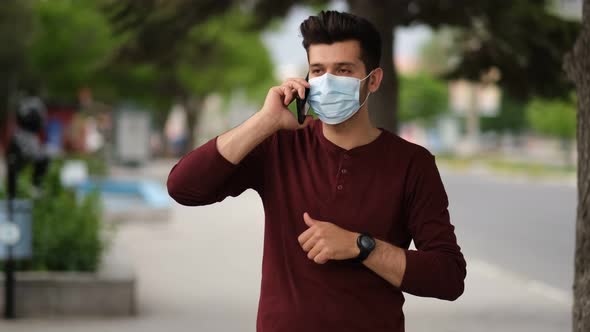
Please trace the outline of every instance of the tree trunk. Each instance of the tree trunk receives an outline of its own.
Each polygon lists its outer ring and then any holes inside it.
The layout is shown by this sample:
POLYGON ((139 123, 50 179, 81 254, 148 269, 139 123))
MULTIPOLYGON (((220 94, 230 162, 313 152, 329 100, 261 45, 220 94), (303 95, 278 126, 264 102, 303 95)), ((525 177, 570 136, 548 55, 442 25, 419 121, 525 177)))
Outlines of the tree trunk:
POLYGON ((398 78, 393 58, 395 15, 394 5, 392 1, 371 0, 348 0, 349 5, 353 13, 367 19, 373 23, 381 35, 382 41, 382 52, 380 65, 384 72, 383 80, 378 91, 369 98, 369 104, 371 120, 375 126, 384 128, 396 133, 398 132, 397 114, 398 104, 398 78))
POLYGON ((585 332, 590 331, 590 196, 590 0, 585 0, 583 6, 583 17, 582 30, 572 51, 566 56, 564 67, 570 78, 576 85, 578 101, 577 126, 578 174, 578 198, 576 228, 575 261, 575 270, 573 290, 574 302, 572 319, 573 319, 573 332, 585 332))
POLYGON ((187 142, 185 146, 185 153, 189 152, 195 148, 197 144, 196 140, 197 134, 197 129, 199 121, 200 115, 202 111, 203 104, 202 99, 194 96, 188 96, 183 98, 182 99, 183 105, 185 109, 187 117, 187 126, 188 130, 187 135, 187 142))

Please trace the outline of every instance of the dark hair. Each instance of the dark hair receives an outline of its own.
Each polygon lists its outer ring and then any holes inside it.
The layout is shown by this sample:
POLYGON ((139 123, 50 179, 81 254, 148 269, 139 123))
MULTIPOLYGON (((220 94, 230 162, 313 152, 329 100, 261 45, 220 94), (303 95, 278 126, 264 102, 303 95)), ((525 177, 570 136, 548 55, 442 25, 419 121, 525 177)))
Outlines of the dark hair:
POLYGON ((307 52, 309 51, 309 46, 313 44, 330 44, 343 41, 354 40, 359 42, 361 50, 361 58, 368 73, 379 66, 381 54, 381 37, 374 25, 364 18, 348 13, 343 13, 336 11, 321 11, 318 15, 309 17, 301 23, 300 29, 303 39, 302 43, 307 52))

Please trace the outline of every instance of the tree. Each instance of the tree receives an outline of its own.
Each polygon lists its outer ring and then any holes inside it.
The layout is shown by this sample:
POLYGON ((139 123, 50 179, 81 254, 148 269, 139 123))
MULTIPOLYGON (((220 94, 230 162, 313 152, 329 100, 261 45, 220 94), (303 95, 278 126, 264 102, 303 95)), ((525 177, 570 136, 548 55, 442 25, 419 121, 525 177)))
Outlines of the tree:
POLYGON ((448 98, 447 85, 441 80, 434 78, 427 74, 424 73, 411 76, 401 76, 400 81, 400 94, 399 117, 400 122, 416 120, 422 122, 428 126, 432 126, 438 115, 447 112, 448 108, 448 98))
POLYGON ((9 96, 15 96, 18 90, 30 90, 49 99, 70 102, 76 100, 79 89, 86 86, 94 88, 108 87, 107 83, 101 86, 102 67, 111 54, 117 41, 111 36, 109 23, 97 9, 95 2, 87 0, 73 1, 64 0, 46 1, 36 0, 10 1, 0 3, 0 40, 4 46, 0 52, 0 66, 4 76, 0 83, 0 91, 2 102, 2 112, 6 110, 6 101, 9 96))
POLYGON ((515 134, 523 132, 523 130, 528 129, 528 125, 526 117, 526 103, 523 101, 507 95, 503 95, 500 102, 498 114, 494 116, 480 118, 481 130, 484 132, 489 131, 498 132, 496 133, 509 132, 515 134))
POLYGON ((575 84, 577 92, 577 105, 578 109, 577 116, 578 184, 578 200, 576 225, 575 266, 574 285, 573 283, 574 302, 572 319, 573 319, 573 332, 582 332, 590 330, 590 191, 590 0, 584 0, 583 7, 582 29, 571 51, 567 55, 564 62, 564 68, 570 78, 575 84))
POLYGON ((0 50, 0 71, 2 74, 0 81, 0 128, 3 128, 5 123, 7 114, 10 107, 9 102, 13 98, 18 86, 18 82, 22 79, 22 73, 26 65, 26 58, 27 50, 31 41, 31 37, 34 26, 34 18, 31 1, 23 0, 6 0, 0 2, 0 40, 2 43, 0 50))
POLYGON ((116 44, 115 39, 111 37, 110 27, 107 20, 98 10, 94 2, 86 0, 76 1, 56 0, 54 1, 35 1, 34 10, 37 26, 33 34, 31 44, 27 51, 27 61, 26 76, 27 84, 40 88, 46 97, 61 100, 76 100, 79 89, 85 86, 93 86, 100 75, 100 69, 111 54, 116 44))
POLYGON ((576 130, 576 114, 574 97, 572 100, 551 100, 535 98, 526 106, 526 115, 530 127, 541 134, 562 139, 570 139, 575 138, 576 130))
MULTIPOLYGON (((423 0, 348 0, 351 11, 372 21, 382 36, 382 67, 385 73, 381 88, 371 98, 371 117, 377 126, 397 132, 398 79, 393 60, 394 31, 396 27, 420 23, 436 28, 447 26, 459 27, 462 32, 458 36, 461 47, 459 64, 444 77, 449 78, 466 78, 473 81, 479 81, 482 75, 496 67, 502 74, 499 84, 510 94, 522 99, 535 95, 550 97, 565 96, 572 88, 560 68, 563 55, 574 40, 579 24, 562 19, 552 14, 549 7, 549 0, 516 0, 512 1, 470 0, 439 1, 423 0), (536 28, 533 34, 530 30, 531 25, 536 28)), ((164 49, 183 38, 187 26, 200 20, 195 13, 211 10, 223 11, 232 8, 232 1, 217 1, 214 7, 210 1, 184 1, 175 2, 177 11, 167 10, 166 22, 172 25, 177 21, 183 24, 176 35, 168 33, 174 29, 170 27, 160 30, 152 28, 141 34, 144 41, 150 38, 161 41, 164 49)), ((286 15, 292 6, 305 4, 317 7, 326 6, 327 0, 255 0, 247 3, 233 1, 244 10, 249 10, 256 18, 254 26, 258 28, 266 26, 276 18, 286 15)), ((128 0, 123 2, 130 3, 123 12, 134 18, 127 21, 131 27, 150 20, 143 20, 141 15, 129 14, 134 11, 141 12, 143 8, 158 1, 133 2, 128 0)), ((154 47, 157 42, 145 43, 154 47)))
POLYGON ((110 65, 126 67, 145 66, 155 75, 151 92, 159 95, 168 102, 175 101, 182 103, 187 112, 189 133, 188 142, 194 142, 195 129, 204 98, 211 93, 221 93, 227 95, 237 88, 243 88, 249 96, 255 96, 262 98, 270 85, 274 84, 271 60, 257 30, 252 29, 251 17, 229 1, 178 1, 172 2, 150 1, 107 1, 103 8, 109 16, 117 32, 124 35, 125 40, 120 46, 116 56, 111 60, 110 65))
POLYGON ((576 122, 575 97, 568 100, 550 100, 535 98, 526 105, 526 116, 530 127, 540 134, 556 138, 560 140, 566 166, 571 164, 570 151, 571 144, 576 134, 576 122))

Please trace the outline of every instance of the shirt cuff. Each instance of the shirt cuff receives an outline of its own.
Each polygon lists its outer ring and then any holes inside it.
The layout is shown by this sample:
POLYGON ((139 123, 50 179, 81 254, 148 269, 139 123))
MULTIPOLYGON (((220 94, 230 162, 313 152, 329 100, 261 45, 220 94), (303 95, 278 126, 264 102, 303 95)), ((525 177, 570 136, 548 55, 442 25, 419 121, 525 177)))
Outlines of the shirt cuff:
POLYGON ((220 152, 217 146, 217 141, 220 135, 218 135, 205 144, 206 149, 215 156, 213 162, 216 166, 220 167, 220 171, 230 173, 238 167, 238 164, 234 164, 225 158, 220 152))
POLYGON ((413 250, 402 248, 404 252, 406 258, 406 262, 405 271, 399 288, 402 291, 412 294, 420 291, 420 285, 428 281, 422 279, 426 271, 420 271, 420 262, 420 256, 417 250, 413 250))
POLYGON ((406 257, 406 269, 401 283, 399 289, 404 292, 423 297, 433 297, 452 301, 459 297, 463 292, 464 288, 464 276, 460 272, 454 261, 438 253, 429 251, 428 252, 416 250, 404 249, 406 257))

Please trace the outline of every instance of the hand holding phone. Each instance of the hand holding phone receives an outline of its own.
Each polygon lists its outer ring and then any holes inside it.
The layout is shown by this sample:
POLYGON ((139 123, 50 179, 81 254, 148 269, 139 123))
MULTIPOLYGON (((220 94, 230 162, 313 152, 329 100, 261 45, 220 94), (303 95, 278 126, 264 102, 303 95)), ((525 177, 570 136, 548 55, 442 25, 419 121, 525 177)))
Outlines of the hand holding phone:
POLYGON ((261 112, 266 120, 270 120, 270 122, 277 130, 284 129, 291 129, 289 130, 301 129, 311 122, 311 117, 307 116, 306 98, 309 93, 309 84, 306 79, 300 78, 290 78, 285 81, 279 86, 272 87, 267 94, 264 104, 262 107, 261 112), (293 101, 296 101, 297 111, 297 115, 294 115, 288 107, 293 101))

